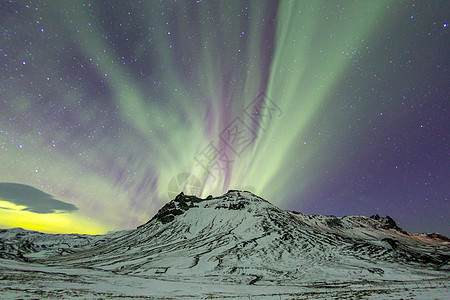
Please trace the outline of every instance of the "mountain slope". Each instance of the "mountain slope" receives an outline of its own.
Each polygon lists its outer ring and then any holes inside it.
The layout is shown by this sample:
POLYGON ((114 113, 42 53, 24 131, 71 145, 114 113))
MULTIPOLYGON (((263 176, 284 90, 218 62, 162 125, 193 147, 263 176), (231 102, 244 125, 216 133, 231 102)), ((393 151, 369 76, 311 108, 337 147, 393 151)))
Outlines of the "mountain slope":
POLYGON ((410 234, 398 227, 392 218, 354 216, 338 218, 284 211, 250 192, 230 191, 222 196, 203 199, 181 194, 161 208, 150 221, 134 230, 123 231, 100 236, 46 234, 18 229, 0 230, 0 294, 6 298, 130 298, 180 298, 184 299, 215 298, 251 299, 294 298, 364 298, 390 295, 399 298, 448 298, 450 243, 446 237, 436 234, 410 234))
POLYGON ((310 216, 282 210, 252 193, 240 191, 230 191, 221 197, 202 199, 181 194, 167 204, 147 223, 134 230, 117 233, 69 255, 50 256, 43 261, 46 265, 108 270, 118 274, 145 276, 215 276, 224 280, 247 283, 266 282, 294 282, 339 280, 352 278, 360 280, 397 279, 403 276, 419 279, 425 268, 432 273, 449 268, 449 242, 425 242, 400 229, 391 218, 371 217, 340 217, 310 216), (420 272, 415 270, 420 264, 420 272))

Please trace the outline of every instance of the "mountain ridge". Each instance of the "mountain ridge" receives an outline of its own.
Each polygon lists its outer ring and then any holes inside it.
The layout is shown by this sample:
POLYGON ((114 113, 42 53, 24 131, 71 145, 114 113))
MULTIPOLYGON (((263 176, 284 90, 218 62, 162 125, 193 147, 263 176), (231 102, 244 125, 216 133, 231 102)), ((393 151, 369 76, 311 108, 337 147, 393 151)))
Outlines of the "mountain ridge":
MULTIPOLYGON (((272 204, 268 201, 248 191, 230 190, 223 195, 215 197, 211 195, 203 199, 193 195, 186 195, 182 192, 162 207, 158 211, 149 221, 139 226, 134 230, 141 230, 158 221, 163 225, 173 222, 177 217, 185 214, 188 210, 199 208, 199 204, 203 204, 205 209, 212 208, 216 210, 225 209, 231 211, 239 211, 251 213, 255 208, 249 204, 260 203, 278 213, 287 213, 293 222, 298 223, 299 226, 304 226, 330 234, 337 235, 344 238, 364 238, 374 240, 378 239, 386 242, 392 247, 396 248, 396 239, 403 239, 408 238, 420 242, 445 245, 450 243, 450 239, 438 233, 419 234, 415 233, 408 233, 397 225, 394 219, 389 216, 381 217, 377 214, 369 217, 363 216, 347 216, 341 217, 318 215, 309 215, 294 211, 282 210, 272 204), (360 228, 355 233, 354 228, 360 228), (374 235, 375 230, 381 230, 374 235)), ((56 248, 59 253, 71 253, 90 245, 91 240, 99 243, 121 232, 132 232, 133 230, 126 230, 104 235, 95 236, 75 234, 53 234, 53 235, 18 229, 1 229, 0 234, 0 258, 7 258, 27 260, 25 255, 42 251, 50 253, 52 248, 56 248), (64 237, 60 243, 61 247, 55 246, 59 243, 51 245, 39 242, 48 237, 64 237), (12 239, 19 241, 15 244, 11 243, 12 239), (34 237, 25 238, 28 234, 34 237), (12 252, 16 252, 16 258, 12 252)), ((284 238, 288 237, 289 233, 285 232, 284 238)))
MULTIPOLYGON (((90 282, 96 278, 106 279, 112 290, 120 278, 135 288, 149 281, 163 283, 172 282, 187 283, 201 287, 206 283, 215 287, 231 285, 235 286, 282 287, 327 288, 331 285, 335 288, 345 289, 350 285, 363 289, 373 285, 383 286, 387 283, 410 282, 417 283, 425 279, 447 281, 449 272, 450 244, 443 235, 431 234, 411 234, 400 228, 391 217, 370 216, 354 216, 340 217, 302 214, 297 212, 283 210, 251 192, 231 190, 221 196, 201 198, 181 193, 162 207, 148 222, 136 228, 97 236, 44 234, 17 229, 0 230, 0 260, 6 268, 0 267, 2 272, 14 274, 7 277, 13 283, 18 280, 34 282, 26 270, 44 269, 53 274, 92 274, 77 281, 90 282)), ((54 275, 64 281, 68 275, 54 275)))

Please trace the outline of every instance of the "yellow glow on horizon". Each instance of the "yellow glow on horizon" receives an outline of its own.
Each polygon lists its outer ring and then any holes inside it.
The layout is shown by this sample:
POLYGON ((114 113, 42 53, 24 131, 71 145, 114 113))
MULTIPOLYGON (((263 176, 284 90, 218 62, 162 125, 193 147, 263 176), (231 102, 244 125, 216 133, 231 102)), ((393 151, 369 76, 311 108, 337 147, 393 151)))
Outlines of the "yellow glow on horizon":
POLYGON ((48 233, 67 233, 90 234, 105 234, 109 229, 102 225, 83 216, 78 213, 60 213, 42 214, 21 210, 26 207, 13 204, 9 202, 0 200, 0 228, 14 228, 19 227, 25 229, 48 233))

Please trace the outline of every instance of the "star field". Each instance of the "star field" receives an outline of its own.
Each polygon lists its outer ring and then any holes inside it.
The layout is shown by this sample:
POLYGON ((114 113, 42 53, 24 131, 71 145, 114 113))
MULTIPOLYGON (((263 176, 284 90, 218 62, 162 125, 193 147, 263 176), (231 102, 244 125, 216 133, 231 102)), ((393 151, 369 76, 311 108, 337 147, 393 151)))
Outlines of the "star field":
POLYGON ((407 1, 202 1, 0 1, 0 185, 0 227, 19 227, 54 232, 103 233, 110 230, 129 229, 146 222, 172 196, 181 190, 198 196, 219 195, 230 189, 247 189, 283 208, 316 214, 347 215, 390 215, 407 231, 449 233, 449 136, 448 1, 419 2, 407 1), (27 193, 19 195, 14 184, 27 185, 27 193), (45 211, 36 199, 45 199, 45 211))

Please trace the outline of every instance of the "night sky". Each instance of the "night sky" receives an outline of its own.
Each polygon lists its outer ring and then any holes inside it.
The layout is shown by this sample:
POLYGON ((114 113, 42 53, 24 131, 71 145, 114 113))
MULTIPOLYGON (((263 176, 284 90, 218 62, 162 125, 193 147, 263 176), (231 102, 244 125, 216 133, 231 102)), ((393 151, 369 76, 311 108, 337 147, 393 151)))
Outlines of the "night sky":
POLYGON ((181 191, 199 196, 220 195, 230 189, 249 190, 282 208, 307 213, 333 215, 391 215, 406 231, 450 234, 449 213, 449 53, 448 1, 140 1, 0 1, 0 228, 19 227, 49 232, 105 233, 112 230, 131 229, 149 220, 161 206, 181 191))

